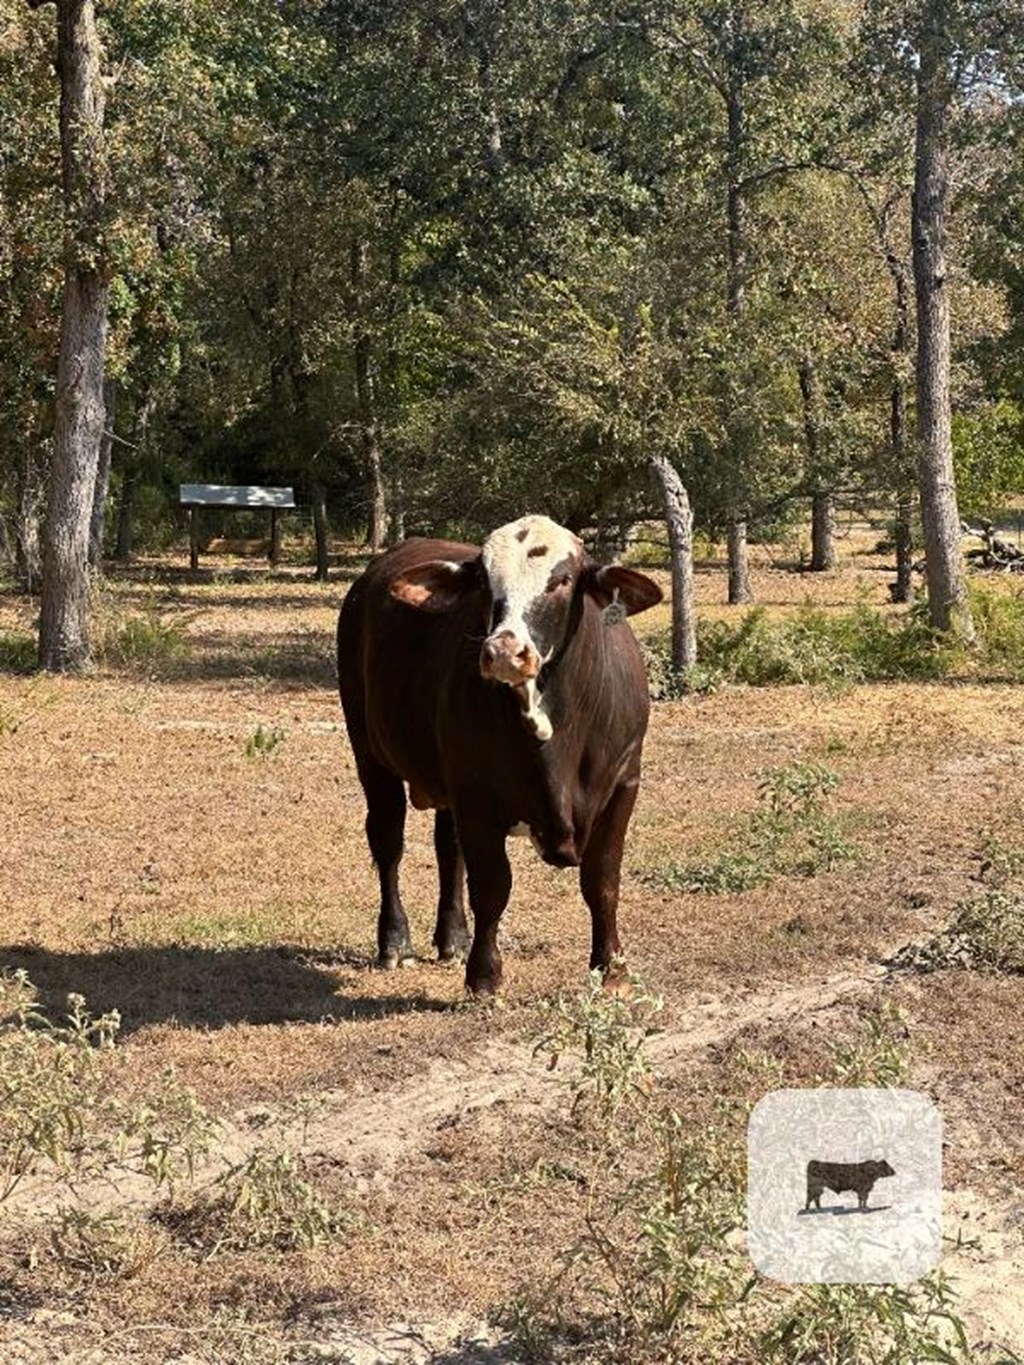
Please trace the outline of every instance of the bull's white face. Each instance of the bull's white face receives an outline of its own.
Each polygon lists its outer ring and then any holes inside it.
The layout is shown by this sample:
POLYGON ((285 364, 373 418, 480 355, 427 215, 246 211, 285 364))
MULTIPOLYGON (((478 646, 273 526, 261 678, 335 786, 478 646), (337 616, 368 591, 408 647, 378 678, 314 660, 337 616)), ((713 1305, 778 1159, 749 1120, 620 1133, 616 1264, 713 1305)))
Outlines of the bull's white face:
POLYGON ((662 600, 660 588, 651 579, 622 565, 599 566, 587 559, 581 541, 571 532, 543 515, 529 515, 497 529, 486 539, 479 559, 431 560, 410 566, 394 578, 389 587, 391 596, 409 607, 428 612, 447 612, 471 597, 490 613, 479 657, 480 672, 486 680, 513 688, 519 699, 527 726, 542 743, 552 736, 552 723, 545 710, 538 674, 553 659, 572 632, 574 599, 580 612, 585 598, 604 608, 616 602, 626 614, 644 610, 662 600))
POLYGON ((481 649, 480 664, 483 676, 513 686, 535 679, 543 666, 554 656, 563 636, 575 579, 584 558, 583 545, 575 535, 545 516, 530 515, 495 530, 482 545, 482 565, 488 581, 492 604, 489 631, 481 649))

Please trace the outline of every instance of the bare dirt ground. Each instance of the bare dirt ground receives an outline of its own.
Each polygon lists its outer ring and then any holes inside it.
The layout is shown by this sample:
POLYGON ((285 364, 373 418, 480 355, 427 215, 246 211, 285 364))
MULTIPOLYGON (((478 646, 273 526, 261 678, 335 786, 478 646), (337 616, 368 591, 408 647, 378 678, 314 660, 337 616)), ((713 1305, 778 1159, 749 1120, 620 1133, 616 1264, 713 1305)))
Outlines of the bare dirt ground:
MULTIPOLYGON (((25 968, 46 1010, 59 1015, 70 990, 122 1015, 120 1085, 141 1091, 171 1065, 222 1123, 216 1144, 196 1176, 201 1187, 273 1137, 300 1158, 303 1175, 354 1219, 342 1237, 306 1252, 242 1246, 207 1255, 175 1237, 128 1278, 76 1272, 53 1254, 47 1235, 56 1196, 40 1175, 0 1207, 0 1359, 27 1365, 288 1360, 496 1362, 517 1357, 489 1316, 527 1284, 541 1284, 579 1228, 579 1205, 560 1183, 539 1177, 559 1152, 568 1101, 564 1080, 533 1054, 545 1002, 582 985, 588 953, 588 922, 573 874, 545 868, 521 842, 512 847, 516 884, 504 927, 507 985, 500 1005, 466 1003, 459 970, 429 960, 434 887, 431 823, 410 812, 403 882, 420 960, 390 975, 372 967, 377 892, 362 833, 363 806, 334 691, 333 631, 338 603, 359 562, 351 559, 323 586, 296 569, 270 576, 231 564, 193 579, 158 562, 110 582, 99 615, 112 634, 131 615, 176 624, 188 650, 104 665, 81 680, 0 674, 0 861, 4 889, 0 965, 25 968), (268 753, 252 753, 256 730, 271 738, 268 753)), ((884 998, 908 1012, 914 1059, 910 1082, 936 1098, 946 1119, 947 1223, 979 1243, 949 1262, 963 1292, 964 1315, 980 1345, 1024 1351, 1024 986, 1020 977, 951 970, 918 976, 883 965, 897 947, 935 932, 976 885, 977 851, 987 835, 1020 845, 1024 758, 1019 689, 999 684, 902 684, 845 689, 732 689, 654 706, 642 794, 627 849, 621 921, 632 967, 666 1002, 650 1056, 670 1088, 715 1071, 736 1042, 765 1049, 797 1075, 813 1076, 823 1037, 857 1028, 864 1008, 884 998), (692 895, 660 889, 647 875, 667 862, 706 858, 755 805, 759 770, 799 759, 825 763, 840 776, 837 807, 860 856, 837 870, 740 893, 692 895)), ((796 575, 755 551, 755 593, 770 611, 886 600, 885 575, 862 535, 832 575, 796 575)), ((140 1182, 81 1189, 83 1206, 108 1210, 154 1203, 140 1182)), ((0 633, 31 630, 33 605, 0 595, 0 633)), ((722 615, 722 574, 709 566, 697 579, 705 611, 722 615)), ((664 607, 638 627, 663 625, 664 607)))

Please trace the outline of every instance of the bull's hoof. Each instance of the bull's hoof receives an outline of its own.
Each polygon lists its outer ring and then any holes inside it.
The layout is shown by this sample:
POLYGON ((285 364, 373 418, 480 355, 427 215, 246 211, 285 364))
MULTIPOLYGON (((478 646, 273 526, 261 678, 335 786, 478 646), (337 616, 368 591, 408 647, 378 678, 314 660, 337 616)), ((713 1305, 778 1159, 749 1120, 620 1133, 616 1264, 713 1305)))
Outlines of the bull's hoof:
POLYGON ((451 933, 439 939, 435 938, 435 943, 438 953, 438 960, 443 963, 462 962, 467 959, 473 938, 465 928, 451 933))
POLYGON ((410 943, 399 947, 390 947, 379 954, 377 962, 379 969, 386 971, 392 971, 397 969, 401 966, 413 962, 415 957, 410 943))
POLYGON ((466 985, 467 994, 478 999, 492 999, 497 996, 501 985, 501 975, 495 975, 482 976, 471 979, 467 974, 466 985))
POLYGON ((621 999, 630 999, 633 994, 633 984, 625 964, 621 959, 616 959, 603 969, 602 988, 605 993, 621 999))

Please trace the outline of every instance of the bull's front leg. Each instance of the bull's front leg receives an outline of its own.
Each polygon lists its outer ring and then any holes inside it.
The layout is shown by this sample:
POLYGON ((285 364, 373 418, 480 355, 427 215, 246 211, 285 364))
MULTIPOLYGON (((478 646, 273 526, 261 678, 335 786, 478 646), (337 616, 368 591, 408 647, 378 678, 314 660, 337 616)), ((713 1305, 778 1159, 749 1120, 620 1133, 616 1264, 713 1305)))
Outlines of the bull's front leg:
POLYGON ((473 994, 494 995, 500 987, 502 975, 501 958, 497 942, 498 926, 509 899, 512 882, 511 869, 505 847, 505 833, 498 821, 488 818, 487 812, 472 807, 472 802, 455 811, 458 837, 466 867, 469 899, 474 921, 474 933, 466 970, 466 987, 473 994))
POLYGON ((622 950, 617 927, 617 912, 620 888, 621 866, 626 832, 638 794, 638 782, 632 781, 617 788, 593 828, 581 863, 580 880, 582 894, 591 913, 592 933, 591 970, 601 969, 610 988, 619 985, 619 975, 615 967, 616 961, 621 958, 622 950))

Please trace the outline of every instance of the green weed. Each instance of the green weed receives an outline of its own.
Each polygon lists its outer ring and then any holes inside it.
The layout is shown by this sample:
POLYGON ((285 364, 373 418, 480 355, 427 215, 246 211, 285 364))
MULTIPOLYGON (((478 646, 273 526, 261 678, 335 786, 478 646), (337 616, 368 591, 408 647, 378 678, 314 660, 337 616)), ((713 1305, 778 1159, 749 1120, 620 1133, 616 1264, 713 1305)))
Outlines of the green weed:
POLYGON ((37 662, 37 654, 36 641, 31 636, 2 632, 0 636, 0 672, 11 673, 29 673, 35 669, 37 662))
POLYGON ((334 1240, 349 1220, 328 1204, 310 1183, 297 1172, 294 1155, 282 1150, 260 1149, 218 1178, 216 1193, 168 1216, 177 1231, 212 1256, 222 1249, 237 1250, 264 1247, 286 1250, 310 1249, 334 1240))
POLYGON ((263 724, 259 724, 253 734, 248 737, 245 743, 244 752, 247 759, 256 761, 269 758, 275 754, 285 740, 287 733, 280 727, 275 727, 271 730, 264 729, 263 724))
POLYGON ((94 1019, 87 1011, 82 996, 69 995, 66 1022, 53 1024, 38 1008, 30 982, 23 972, 0 975, 0 1205, 28 1175, 41 1174, 72 1189, 84 1179, 119 1170, 144 1175, 160 1188, 191 1174, 197 1157, 207 1149, 213 1130, 212 1122, 192 1092, 183 1087, 170 1071, 140 1099, 127 1102, 115 1093, 114 1044, 120 1021, 115 1010, 94 1019))
POLYGON ((667 890, 716 894, 738 893, 770 884, 780 874, 811 876, 834 869, 856 856, 856 848, 847 840, 828 807, 839 781, 838 774, 823 765, 801 762, 764 769, 758 783, 759 808, 742 820, 729 845, 709 862, 689 864, 669 863, 659 869, 644 874, 644 879, 667 890))
POLYGON ((191 652, 186 635, 188 618, 179 615, 172 617, 163 616, 154 605, 141 612, 125 614, 119 611, 108 611, 101 625, 97 655, 101 662, 124 669, 156 668, 177 662, 191 652))
MULTIPOLYGON (((562 1002, 558 1030, 544 1032, 539 1051, 575 1049, 579 1066, 566 1072, 575 1110, 585 1066, 596 1096, 619 1096, 619 1102, 594 1105, 589 1143, 581 1158, 590 1174, 570 1187, 585 1192, 581 1233, 562 1255, 560 1272, 552 1283, 517 1295, 499 1314, 524 1359, 578 1365, 700 1365, 712 1359, 741 1365, 893 1365, 926 1360, 968 1365, 973 1356, 949 1278, 936 1272, 907 1288, 888 1285, 780 1285, 753 1272, 743 1250, 746 1113, 765 1088, 785 1084, 778 1061, 740 1053, 735 1060, 742 1072, 699 1090, 706 1102, 698 1118, 685 1116, 670 1104, 639 1049, 650 1031, 648 995, 639 986, 640 1014, 634 1017, 628 1001, 609 1000, 592 980, 577 1006, 562 1002)), ((896 1084, 906 1072, 907 1023, 897 1011, 883 1007, 865 1016, 866 1033, 835 1048, 826 1084, 896 1084)))

